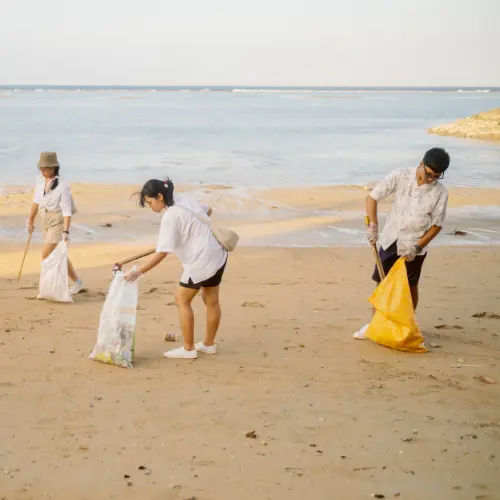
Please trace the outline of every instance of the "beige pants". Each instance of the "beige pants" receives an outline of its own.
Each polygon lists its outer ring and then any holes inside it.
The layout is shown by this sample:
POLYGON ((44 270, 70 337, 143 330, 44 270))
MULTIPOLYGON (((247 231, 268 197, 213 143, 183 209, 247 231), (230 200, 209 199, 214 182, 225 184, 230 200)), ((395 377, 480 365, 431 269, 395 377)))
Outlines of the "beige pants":
POLYGON ((43 235, 44 243, 49 243, 58 244, 61 240, 64 227, 64 219, 61 211, 53 212, 42 210, 43 226, 43 235))

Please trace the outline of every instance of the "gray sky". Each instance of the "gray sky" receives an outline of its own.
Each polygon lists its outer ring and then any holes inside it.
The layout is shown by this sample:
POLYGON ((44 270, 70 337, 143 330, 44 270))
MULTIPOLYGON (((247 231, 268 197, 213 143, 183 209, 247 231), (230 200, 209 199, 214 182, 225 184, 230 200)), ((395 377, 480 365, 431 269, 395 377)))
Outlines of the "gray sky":
POLYGON ((251 0, 84 0, 17 0, 3 3, 0 18, 0 84, 40 84, 237 85, 500 85, 500 66, 498 55, 500 43, 500 0, 251 0))

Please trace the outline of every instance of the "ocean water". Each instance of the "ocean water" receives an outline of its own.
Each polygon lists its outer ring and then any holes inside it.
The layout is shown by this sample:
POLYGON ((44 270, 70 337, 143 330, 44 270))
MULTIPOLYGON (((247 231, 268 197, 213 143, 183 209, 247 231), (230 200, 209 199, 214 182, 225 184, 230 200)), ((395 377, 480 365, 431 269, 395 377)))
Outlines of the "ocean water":
POLYGON ((127 182, 140 183, 150 178, 170 177, 178 184, 222 184, 240 187, 260 187, 339 184, 365 184, 377 180, 393 169, 418 164, 425 150, 434 146, 444 146, 453 160, 444 180, 449 185, 500 186, 500 143, 428 135, 427 128, 500 106, 500 88, 482 89, 441 88, 407 89, 257 88, 104 87, 0 87, 0 185, 33 184, 39 152, 45 150, 57 150, 62 166, 62 174, 71 181, 120 183, 127 182))

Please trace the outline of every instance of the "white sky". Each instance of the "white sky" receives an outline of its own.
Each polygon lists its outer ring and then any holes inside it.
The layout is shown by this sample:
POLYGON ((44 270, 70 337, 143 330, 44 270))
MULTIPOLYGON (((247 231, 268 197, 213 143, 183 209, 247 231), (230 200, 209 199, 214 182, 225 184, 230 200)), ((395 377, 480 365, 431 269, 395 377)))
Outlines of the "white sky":
POLYGON ((4 0, 0 14, 0 84, 256 85, 500 85, 500 0, 490 0, 173 0, 4 0))

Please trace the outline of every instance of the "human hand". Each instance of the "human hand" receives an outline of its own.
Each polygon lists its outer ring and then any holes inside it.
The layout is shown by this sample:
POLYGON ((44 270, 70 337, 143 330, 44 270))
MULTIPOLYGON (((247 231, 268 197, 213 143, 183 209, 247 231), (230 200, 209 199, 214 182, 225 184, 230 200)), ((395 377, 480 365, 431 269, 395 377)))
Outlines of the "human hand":
POLYGON ((367 228, 367 233, 366 235, 368 240, 370 244, 374 245, 377 242, 378 238, 378 224, 373 222, 370 222, 367 228))
POLYGON ((402 253, 403 258, 404 256, 406 260, 408 262, 409 262, 413 261, 420 251, 420 249, 417 245, 413 245, 409 247, 402 253))
POLYGON ((62 241, 67 242, 65 243, 69 242, 69 232, 65 231, 63 231, 62 236, 62 241))
POLYGON ((113 272, 121 271, 122 269, 122 265, 118 263, 115 263, 112 268, 112 272, 115 273, 113 272))
POLYGON ((124 279, 129 282, 132 283, 136 281, 142 274, 142 272, 138 270, 132 269, 125 274, 124 279))
POLYGON ((29 233, 33 233, 35 228, 34 221, 30 220, 28 220, 27 224, 27 228, 29 233))

